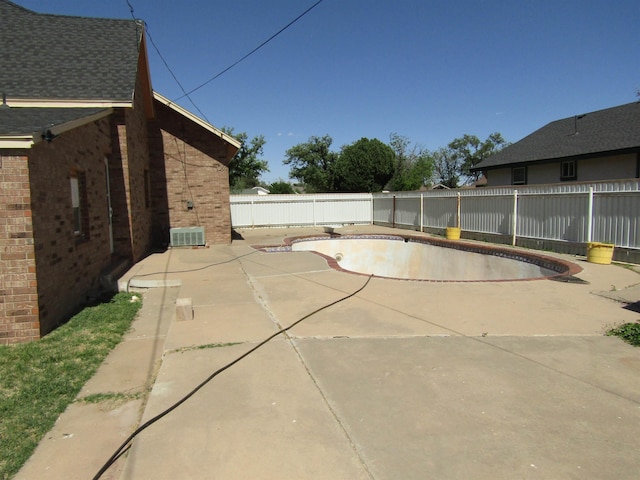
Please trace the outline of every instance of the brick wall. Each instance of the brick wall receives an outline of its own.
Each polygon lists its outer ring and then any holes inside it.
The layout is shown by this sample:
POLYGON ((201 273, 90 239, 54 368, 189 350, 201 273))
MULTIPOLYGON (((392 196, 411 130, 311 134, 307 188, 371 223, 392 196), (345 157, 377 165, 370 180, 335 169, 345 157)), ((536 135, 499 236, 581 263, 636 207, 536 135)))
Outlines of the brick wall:
POLYGON ((168 244, 168 228, 179 227, 201 226, 205 228, 206 240, 208 244, 223 244, 231 242, 231 222, 229 201, 228 156, 228 145, 220 138, 159 102, 155 102, 156 121, 151 123, 149 136, 152 162, 151 177, 156 238, 168 244))
POLYGON ((24 155, 0 155, 0 344, 5 344, 29 341, 39 338, 40 330, 36 284, 35 262, 29 181, 28 158, 24 155))
POLYGON ((110 160, 114 182, 114 200, 118 208, 114 208, 114 231, 116 235, 117 252, 124 256, 130 256, 135 263, 147 254, 151 245, 152 209, 146 193, 149 187, 145 185, 145 177, 150 168, 148 131, 144 103, 144 95, 136 93, 142 91, 138 81, 133 109, 123 109, 113 116, 112 121, 114 150, 110 160))
POLYGON ((33 226, 36 261, 36 271, 41 334, 46 334, 62 323, 93 294, 100 288, 99 280, 101 271, 111 263, 111 254, 109 246, 108 209, 105 164, 105 157, 110 151, 110 125, 108 119, 103 119, 62 134, 51 142, 41 142, 32 147, 29 156, 30 184, 32 192, 33 226), (85 186, 86 196, 82 209, 86 230, 81 236, 74 233, 74 213, 72 207, 70 177, 81 174, 85 186))

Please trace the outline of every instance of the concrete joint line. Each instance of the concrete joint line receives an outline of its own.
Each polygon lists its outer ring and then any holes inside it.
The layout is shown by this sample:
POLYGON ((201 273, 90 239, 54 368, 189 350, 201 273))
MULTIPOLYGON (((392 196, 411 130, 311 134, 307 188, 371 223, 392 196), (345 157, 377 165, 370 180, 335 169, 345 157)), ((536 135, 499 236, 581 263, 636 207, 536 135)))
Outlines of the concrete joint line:
MULTIPOLYGON (((339 416, 330 403, 327 397, 312 374, 296 345, 294 340, 286 331, 282 333, 283 339, 289 344, 295 353, 300 363, 321 397, 323 402, 351 446, 352 450, 358 461, 371 480, 375 479, 372 474, 352 436, 339 416)), ((262 307, 279 331, 284 328, 278 320, 276 316, 269 308, 265 300, 259 294, 253 279, 245 270, 241 267, 246 276, 257 303, 262 307)), ((294 276, 296 274, 287 274, 294 276)))

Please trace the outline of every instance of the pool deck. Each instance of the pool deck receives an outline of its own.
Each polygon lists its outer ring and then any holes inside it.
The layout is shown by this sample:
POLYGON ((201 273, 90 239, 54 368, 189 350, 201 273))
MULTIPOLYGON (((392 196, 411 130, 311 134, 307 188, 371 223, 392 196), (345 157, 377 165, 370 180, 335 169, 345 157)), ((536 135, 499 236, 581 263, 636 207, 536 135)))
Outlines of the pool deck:
MULTIPOLYGON (((219 375, 179 407, 137 436, 129 452, 103 475, 102 479, 333 479, 616 479, 637 478, 640 464, 640 350, 602 333, 610 325, 638 320, 633 303, 640 301, 640 274, 618 265, 595 265, 567 255, 554 255, 584 268, 576 276, 589 284, 542 281, 451 283, 394 280, 349 274, 331 269, 324 258, 309 252, 263 253, 250 246, 280 244, 285 237, 323 233, 319 228, 240 230, 243 239, 229 245, 195 249, 173 249, 146 257, 128 272, 122 282, 156 287, 140 290, 145 304, 131 331, 79 394, 116 392, 124 395, 108 403, 72 403, 16 478, 92 478, 121 442, 140 424, 172 405, 215 371, 278 331, 323 306, 360 292, 314 314, 219 375), (193 305, 193 318, 188 307, 176 309, 176 302, 193 305)), ((338 228, 337 233, 421 234, 413 232, 369 226, 338 228)))

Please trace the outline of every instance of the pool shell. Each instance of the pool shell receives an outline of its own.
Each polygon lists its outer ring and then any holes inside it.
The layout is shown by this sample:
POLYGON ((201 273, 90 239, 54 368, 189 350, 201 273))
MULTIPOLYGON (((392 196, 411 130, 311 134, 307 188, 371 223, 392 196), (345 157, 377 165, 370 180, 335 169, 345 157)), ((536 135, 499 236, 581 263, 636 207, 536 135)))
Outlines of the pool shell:
POLYGON ((533 252, 516 250, 506 247, 491 245, 448 240, 435 237, 427 237, 407 235, 356 234, 352 235, 331 234, 294 237, 285 238, 282 245, 260 246, 253 247, 266 252, 310 251, 326 259, 329 266, 336 270, 354 274, 401 280, 436 282, 486 282, 525 281, 546 279, 557 280, 565 280, 582 271, 581 267, 575 263, 533 252), (329 240, 363 240, 367 241, 376 240, 384 240, 415 244, 421 244, 488 256, 519 262, 538 267, 540 271, 539 275, 527 276, 520 278, 422 278, 376 274, 353 270, 341 266, 338 260, 333 256, 313 250, 311 245, 306 249, 295 250, 293 246, 302 242, 326 241, 329 240))

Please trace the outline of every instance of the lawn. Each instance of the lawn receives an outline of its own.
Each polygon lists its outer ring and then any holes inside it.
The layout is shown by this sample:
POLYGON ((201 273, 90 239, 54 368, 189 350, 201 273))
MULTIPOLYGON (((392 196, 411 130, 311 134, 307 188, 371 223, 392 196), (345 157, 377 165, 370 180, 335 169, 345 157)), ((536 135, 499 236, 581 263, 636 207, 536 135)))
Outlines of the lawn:
POLYGON ((142 303, 131 294, 119 293, 107 302, 85 308, 68 322, 40 340, 35 342, 0 347, 0 480, 12 478, 31 455, 41 439, 53 426, 57 418, 76 397, 84 384, 92 377, 107 355, 121 340, 124 334, 129 328, 142 303))

